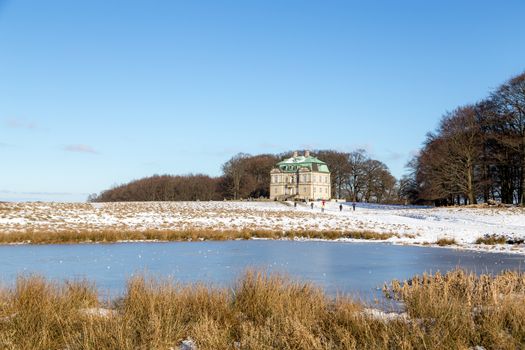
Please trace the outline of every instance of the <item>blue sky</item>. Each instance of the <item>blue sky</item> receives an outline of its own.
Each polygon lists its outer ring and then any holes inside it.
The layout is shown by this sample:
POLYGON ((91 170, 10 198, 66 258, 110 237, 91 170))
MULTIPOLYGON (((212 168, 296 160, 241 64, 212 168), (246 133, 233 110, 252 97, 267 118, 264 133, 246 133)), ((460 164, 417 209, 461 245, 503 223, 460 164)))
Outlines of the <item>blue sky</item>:
POLYGON ((274 153, 295 149, 334 149, 347 152, 362 147, 387 164, 395 176, 402 176, 407 159, 419 148, 427 132, 435 128, 442 114, 460 105, 478 101, 509 77, 525 70, 525 1, 322 1, 292 0, 214 1, 0 0, 0 200, 85 200, 87 194, 151 174, 220 173, 221 164, 237 153, 274 153))

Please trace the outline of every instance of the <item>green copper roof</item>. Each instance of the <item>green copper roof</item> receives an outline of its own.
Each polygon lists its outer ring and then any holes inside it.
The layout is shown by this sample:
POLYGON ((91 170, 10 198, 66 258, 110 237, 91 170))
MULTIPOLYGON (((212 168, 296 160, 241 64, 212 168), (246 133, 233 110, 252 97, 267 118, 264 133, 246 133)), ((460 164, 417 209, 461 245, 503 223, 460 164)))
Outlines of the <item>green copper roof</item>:
POLYGON ((282 171, 287 172, 294 172, 298 171, 301 167, 305 167, 311 170, 311 171, 315 171, 329 173, 329 169, 325 162, 322 161, 315 157, 311 156, 306 157, 304 156, 293 157, 289 158, 277 163, 277 167, 282 171))

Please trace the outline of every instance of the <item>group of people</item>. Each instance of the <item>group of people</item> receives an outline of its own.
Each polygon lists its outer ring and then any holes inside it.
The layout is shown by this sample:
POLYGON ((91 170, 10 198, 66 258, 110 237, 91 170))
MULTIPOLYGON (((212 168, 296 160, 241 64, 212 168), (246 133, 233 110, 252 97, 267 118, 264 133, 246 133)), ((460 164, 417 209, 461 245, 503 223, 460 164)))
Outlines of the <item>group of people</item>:
MULTIPOLYGON (((324 212, 325 206, 325 200, 322 200, 321 205, 321 211, 324 212)), ((352 208, 354 212, 355 211, 356 205, 354 201, 352 204, 352 208)), ((340 213, 343 209, 343 205, 341 203, 339 206, 340 213)), ((312 210, 314 207, 314 202, 310 202, 310 206, 312 210)), ((297 207, 297 203, 295 200, 294 205, 294 207, 297 207)))
MULTIPOLYGON (((355 201, 354 203, 353 201, 352 206, 353 211, 355 211, 356 205, 355 201)), ((343 207, 341 203, 339 206, 340 211, 344 210, 343 209, 343 207)))

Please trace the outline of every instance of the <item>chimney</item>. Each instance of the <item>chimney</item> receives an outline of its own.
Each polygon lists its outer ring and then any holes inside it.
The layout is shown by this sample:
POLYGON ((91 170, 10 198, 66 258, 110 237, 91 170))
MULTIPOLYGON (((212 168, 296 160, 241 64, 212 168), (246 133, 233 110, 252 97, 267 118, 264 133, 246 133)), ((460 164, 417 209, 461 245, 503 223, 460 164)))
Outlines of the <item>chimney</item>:
POLYGON ((309 157, 310 155, 310 151, 306 150, 304 155, 305 157, 309 157))
POLYGON ((293 156, 295 158, 299 157, 298 156, 298 152, 296 151, 294 151, 293 156))

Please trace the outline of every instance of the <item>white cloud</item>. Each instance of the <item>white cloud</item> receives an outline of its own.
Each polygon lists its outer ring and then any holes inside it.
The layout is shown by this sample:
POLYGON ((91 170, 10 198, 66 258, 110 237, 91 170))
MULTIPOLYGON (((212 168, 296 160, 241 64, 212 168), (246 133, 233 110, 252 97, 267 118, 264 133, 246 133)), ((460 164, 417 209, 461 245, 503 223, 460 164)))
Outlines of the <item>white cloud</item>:
POLYGON ((71 144, 73 145, 68 145, 64 147, 64 150, 69 152, 86 153, 94 154, 98 154, 98 153, 95 149, 88 145, 82 144, 71 144))
POLYGON ((8 119, 5 121, 5 125, 9 128, 20 129, 24 129, 33 130, 38 128, 36 124, 36 123, 24 120, 17 118, 11 118, 13 119, 8 119))

